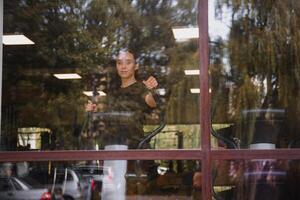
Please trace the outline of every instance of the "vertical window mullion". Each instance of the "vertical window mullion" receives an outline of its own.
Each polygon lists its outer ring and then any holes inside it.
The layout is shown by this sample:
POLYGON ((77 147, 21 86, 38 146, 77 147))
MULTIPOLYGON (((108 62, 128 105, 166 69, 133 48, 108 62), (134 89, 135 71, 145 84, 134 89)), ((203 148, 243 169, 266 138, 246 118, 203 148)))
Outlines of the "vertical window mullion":
POLYGON ((2 104, 2 63, 3 47, 3 0, 0 0, 0 144, 2 144, 2 139, 1 124, 1 120, 2 104))
POLYGON ((202 199, 207 199, 207 200, 211 199, 212 194, 211 183, 211 177, 212 179, 211 170, 211 160, 210 129, 211 125, 210 114, 210 108, 209 85, 208 66, 209 62, 208 57, 209 48, 208 43, 208 0, 199 0, 198 5, 198 17, 199 37, 199 41, 198 39, 199 44, 200 76, 200 109, 201 143, 201 147, 203 152, 202 167, 202 199))

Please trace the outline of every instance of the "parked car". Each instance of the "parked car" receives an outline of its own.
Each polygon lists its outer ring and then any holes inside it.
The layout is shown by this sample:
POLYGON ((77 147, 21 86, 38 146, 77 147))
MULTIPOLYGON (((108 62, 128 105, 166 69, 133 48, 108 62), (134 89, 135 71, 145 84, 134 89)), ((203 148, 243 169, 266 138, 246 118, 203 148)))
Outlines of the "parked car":
POLYGON ((0 177, 0 199, 7 200, 51 200, 51 195, 48 189, 44 188, 33 180, 28 177, 16 177, 12 176, 10 177, 0 177))
POLYGON ((72 168, 81 178, 89 181, 90 185, 89 184, 90 187, 89 192, 87 196, 88 198, 86 199, 96 199, 100 198, 101 188, 102 190, 102 183, 104 174, 103 170, 104 171, 102 166, 77 166, 72 168))
POLYGON ((52 192, 59 191, 61 191, 63 196, 65 200, 89 200, 91 188, 91 183, 89 178, 82 177, 82 176, 74 171, 74 170, 66 168, 67 169, 58 169, 54 175, 52 185, 54 191, 52 192), (60 188, 60 190, 57 190, 57 188, 60 188))

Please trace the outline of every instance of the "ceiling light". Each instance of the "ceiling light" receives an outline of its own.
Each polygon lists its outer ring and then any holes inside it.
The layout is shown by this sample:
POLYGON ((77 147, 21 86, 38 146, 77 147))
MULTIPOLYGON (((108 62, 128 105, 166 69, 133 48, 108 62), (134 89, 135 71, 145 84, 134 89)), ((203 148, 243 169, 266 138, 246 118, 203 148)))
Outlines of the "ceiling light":
MULTIPOLYGON (((200 88, 191 88, 190 91, 192 93, 200 93, 200 88)), ((209 89, 209 93, 213 92, 212 91, 210 87, 209 89)))
POLYGON ((155 90, 157 91, 156 92, 160 95, 162 95, 162 96, 166 94, 166 89, 164 88, 159 88, 155 90))
POLYGON ((59 79, 81 79, 81 76, 76 73, 66 73, 64 74, 54 74, 55 77, 59 79))
POLYGON ((190 27, 192 28, 174 28, 172 29, 174 37, 178 42, 186 41, 190 39, 197 38, 199 38, 199 30, 198 28, 194 28, 190 27))
POLYGON ((200 70, 184 70, 185 75, 199 75, 200 74, 200 70))
POLYGON ((23 35, 3 35, 3 40, 2 40, 4 45, 31 45, 35 44, 35 43, 25 36, 23 35))
POLYGON ((192 93, 200 93, 200 88, 191 88, 190 91, 192 93))
MULTIPOLYGON (((90 97, 93 96, 93 91, 83 91, 83 95, 84 93, 85 95, 90 97)), ((105 95, 107 94, 102 91, 98 91, 100 97, 101 96, 107 96, 105 95)))

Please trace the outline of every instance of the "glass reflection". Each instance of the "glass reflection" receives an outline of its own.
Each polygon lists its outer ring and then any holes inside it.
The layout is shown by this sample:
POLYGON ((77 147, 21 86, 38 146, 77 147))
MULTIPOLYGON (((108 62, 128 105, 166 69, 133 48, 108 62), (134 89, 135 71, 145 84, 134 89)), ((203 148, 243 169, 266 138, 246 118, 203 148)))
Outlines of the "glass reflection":
MULTIPOLYGON (((48 2, 23 0, 25 1, 4 1, 4 35, 22 35, 32 41, 31 46, 24 43, 5 43, 3 49, 3 72, 2 121, 1 149, 6 150, 44 150, 103 149, 105 145, 117 140, 133 149, 138 147, 142 139, 148 132, 150 127, 159 127, 162 123, 160 116, 163 110, 166 126, 165 132, 161 135, 167 135, 174 134, 167 132, 174 126, 173 132, 184 131, 180 128, 192 125, 183 132, 184 145, 176 145, 171 148, 199 148, 199 139, 192 144, 188 141, 191 135, 199 138, 199 133, 193 126, 199 125, 198 112, 199 101, 198 94, 191 93, 191 89, 199 87, 199 79, 197 75, 184 75, 185 70, 198 70, 198 53, 197 39, 193 37, 178 40, 172 31, 176 29, 197 27, 197 0, 187 1, 119 1, 115 2, 92 0, 94 1, 54 1, 48 2), (136 69, 135 79, 142 83, 142 87, 149 89, 152 95, 158 98, 162 106, 157 106, 153 112, 146 112, 144 106, 138 106, 143 115, 134 113, 135 117, 139 116, 129 128, 124 126, 115 131, 111 131, 114 126, 108 123, 116 123, 112 120, 123 117, 131 106, 135 107, 133 102, 121 101, 119 95, 124 70, 118 70, 119 62, 118 56, 121 49, 129 49, 134 56, 136 69), (90 114, 86 111, 85 105, 89 100, 97 105, 97 112, 90 114), (150 77, 154 77, 158 84, 151 86, 150 77), (148 80, 150 85, 146 86, 143 82, 148 80)), ((145 144, 142 148, 150 148, 150 144, 145 144)), ((168 144, 164 148, 173 146, 168 144)))
MULTIPOLYGON (((299 58, 296 53, 299 49, 299 39, 297 31, 299 24, 299 5, 294 1, 282 1, 274 3, 265 3, 238 1, 216 1, 209 1, 210 23, 210 63, 212 102, 212 114, 215 131, 214 135, 221 140, 222 145, 229 148, 273 149, 278 148, 286 148, 297 139, 297 133, 299 129, 298 105, 299 99, 299 58), (218 123, 226 128, 217 128, 218 123)), ((299 147, 299 145, 292 146, 299 147)))
POLYGON ((285 160, 257 159, 259 160, 235 161, 227 161, 215 162, 215 169, 213 173, 214 177, 213 181, 214 183, 214 195, 216 199, 247 199, 251 200, 268 199, 289 199, 293 200, 299 199, 300 195, 296 185, 299 184, 299 161, 297 160, 289 161, 291 160, 285 160))
POLYGON ((1 163, 0 168, 0 195, 1 199, 9 199, 7 195, 12 194, 10 199, 19 199, 22 197, 35 197, 35 199, 41 199, 42 195, 46 200, 55 199, 82 199, 86 200, 95 199, 108 199, 113 200, 142 198, 140 199, 170 199, 174 198, 179 199, 200 199, 201 195, 201 174, 199 162, 193 161, 130 161, 122 160, 123 164, 118 161, 109 161, 111 165, 102 161, 60 162, 32 162, 10 163, 1 163), (124 171, 120 170, 120 164, 125 166, 124 171))

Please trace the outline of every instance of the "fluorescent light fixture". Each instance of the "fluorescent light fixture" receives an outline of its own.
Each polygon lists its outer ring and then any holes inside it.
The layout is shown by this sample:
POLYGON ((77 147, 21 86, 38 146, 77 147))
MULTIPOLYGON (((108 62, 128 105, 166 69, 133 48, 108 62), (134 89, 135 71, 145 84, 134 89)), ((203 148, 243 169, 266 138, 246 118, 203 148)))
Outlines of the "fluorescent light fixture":
POLYGON ((35 43, 25 36, 23 35, 3 35, 3 44, 6 45, 31 45, 35 44, 35 43))
POLYGON ((200 70, 184 70, 185 75, 199 75, 200 74, 200 70))
MULTIPOLYGON (((93 91, 83 91, 83 94, 90 97, 93 96, 93 91)), ((103 91, 98 91, 99 95, 100 96, 106 96, 106 92, 105 94, 103 91)))
POLYGON ((81 76, 76 73, 66 73, 64 74, 54 74, 55 77, 59 79, 81 79, 81 76))
POLYGON ((164 95, 166 94, 166 89, 164 88, 160 88, 156 89, 156 90, 158 94, 163 96, 164 95))
MULTIPOLYGON (((191 88, 190 91, 192 93, 196 93, 194 94, 199 93, 200 93, 200 88, 191 88)), ((210 87, 209 89, 209 93, 213 92, 212 91, 210 87)))
POLYGON ((192 93, 200 93, 200 88, 191 88, 190 91, 192 93))
POLYGON ((174 28, 172 29, 174 37, 178 42, 185 41, 190 40, 188 39, 199 38, 199 29, 194 27, 194 28, 192 27, 190 28, 174 28))

